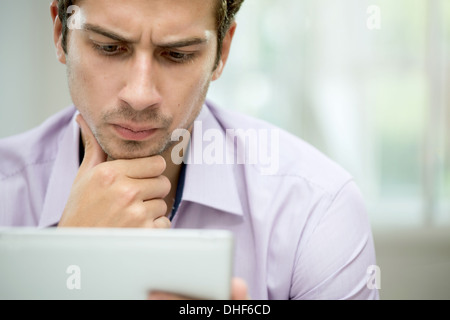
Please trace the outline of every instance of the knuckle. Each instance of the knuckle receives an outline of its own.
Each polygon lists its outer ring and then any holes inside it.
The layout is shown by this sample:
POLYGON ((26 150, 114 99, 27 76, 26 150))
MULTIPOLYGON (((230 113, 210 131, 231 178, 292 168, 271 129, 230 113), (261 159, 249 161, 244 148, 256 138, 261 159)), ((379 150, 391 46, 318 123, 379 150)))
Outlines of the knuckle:
POLYGON ((166 213, 168 208, 166 202, 162 199, 153 199, 155 200, 151 200, 150 215, 152 218, 150 219, 154 220, 162 216, 165 216, 166 213))
POLYGON ((157 229, 167 229, 171 227, 171 223, 169 219, 166 217, 161 217, 157 219, 153 222, 153 227, 157 229))
POLYGON ((167 203, 163 200, 162 199, 157 201, 157 212, 161 215, 165 215, 168 209, 167 203))
POLYGON ((103 165, 98 165, 94 173, 94 179, 98 179, 103 185, 110 185, 114 183, 118 176, 117 172, 111 166, 103 165))
POLYGON ((158 155, 153 157, 152 158, 152 162, 153 166, 158 173, 161 174, 165 171, 166 167, 166 162, 164 158, 162 156, 158 155))
POLYGON ((143 223, 146 219, 147 215, 145 208, 144 208, 141 206, 135 206, 134 208, 129 211, 128 215, 131 220, 131 221, 135 222, 132 224, 136 225, 139 225, 143 223))
POLYGON ((132 186, 126 184, 122 184, 118 189, 118 195, 121 200, 126 204, 134 202, 136 199, 138 194, 138 190, 132 186))
POLYGON ((170 192, 171 188, 171 183, 169 179, 165 176, 159 176, 159 178, 160 190, 166 195, 170 192))

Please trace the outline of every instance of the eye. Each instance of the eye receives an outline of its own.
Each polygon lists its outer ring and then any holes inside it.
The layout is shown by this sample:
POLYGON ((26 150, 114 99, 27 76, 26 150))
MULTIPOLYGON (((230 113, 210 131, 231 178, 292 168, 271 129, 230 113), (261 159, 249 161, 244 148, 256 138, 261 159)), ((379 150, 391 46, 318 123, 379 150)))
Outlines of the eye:
POLYGON ((192 53, 183 53, 175 51, 169 51, 162 54, 168 59, 176 63, 181 63, 186 62, 190 60, 194 57, 194 54, 192 53))
POLYGON ((105 46, 101 46, 102 51, 106 52, 107 53, 113 53, 117 51, 118 51, 118 46, 114 45, 107 45, 105 46))
POLYGON ((178 60, 182 60, 184 59, 186 55, 178 52, 170 52, 169 54, 171 58, 178 60))
POLYGON ((100 44, 94 43, 93 45, 96 50, 101 54, 107 56, 112 56, 117 55, 123 53, 127 51, 126 47, 122 45, 108 44, 100 44))

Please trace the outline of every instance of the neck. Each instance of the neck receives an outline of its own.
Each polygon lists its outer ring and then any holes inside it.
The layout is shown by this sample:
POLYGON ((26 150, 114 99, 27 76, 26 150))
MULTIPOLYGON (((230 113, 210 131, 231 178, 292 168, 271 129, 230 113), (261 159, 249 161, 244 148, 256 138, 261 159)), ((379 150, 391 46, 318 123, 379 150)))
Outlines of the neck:
POLYGON ((166 196, 165 201, 167 205, 167 216, 169 217, 172 211, 175 201, 177 190, 178 183, 180 176, 181 169, 181 165, 175 165, 171 159, 170 154, 169 152, 168 158, 166 155, 163 155, 166 161, 166 169, 164 173, 162 174, 165 176, 170 180, 171 184, 171 189, 168 195, 166 196))
POLYGON ((178 151, 182 145, 182 150, 187 150, 187 146, 189 143, 189 141, 184 141, 172 146, 165 151, 162 155, 166 161, 166 171, 162 174, 169 179, 171 183, 171 189, 169 193, 165 199, 167 206, 167 217, 170 217, 174 205, 177 192, 178 182, 179 184, 180 175, 182 167, 182 164, 175 164, 172 158, 172 152, 176 146, 178 151))

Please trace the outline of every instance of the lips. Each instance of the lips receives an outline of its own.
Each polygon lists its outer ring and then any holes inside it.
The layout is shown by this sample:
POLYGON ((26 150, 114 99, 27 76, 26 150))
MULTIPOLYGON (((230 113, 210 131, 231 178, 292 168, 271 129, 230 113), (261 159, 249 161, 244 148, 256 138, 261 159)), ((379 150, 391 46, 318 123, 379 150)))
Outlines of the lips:
POLYGON ((142 141, 147 139, 151 137, 158 129, 156 128, 146 127, 142 127, 134 126, 126 124, 113 124, 113 126, 115 130, 123 139, 131 141, 142 141))

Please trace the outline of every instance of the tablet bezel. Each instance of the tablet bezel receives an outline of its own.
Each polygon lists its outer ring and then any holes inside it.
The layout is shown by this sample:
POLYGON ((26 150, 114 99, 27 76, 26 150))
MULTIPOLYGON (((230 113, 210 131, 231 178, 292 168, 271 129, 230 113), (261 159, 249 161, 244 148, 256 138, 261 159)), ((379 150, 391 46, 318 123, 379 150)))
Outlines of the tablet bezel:
POLYGON ((0 299, 37 299, 41 300, 80 299, 130 299, 134 300, 145 299, 151 290, 161 290, 200 299, 223 300, 230 298, 233 252, 233 237, 230 232, 222 230, 199 230, 167 229, 163 230, 125 229, 66 229, 62 228, 42 229, 16 228, 14 229, 0 229, 0 299), (78 275, 79 288, 69 286, 78 275))

